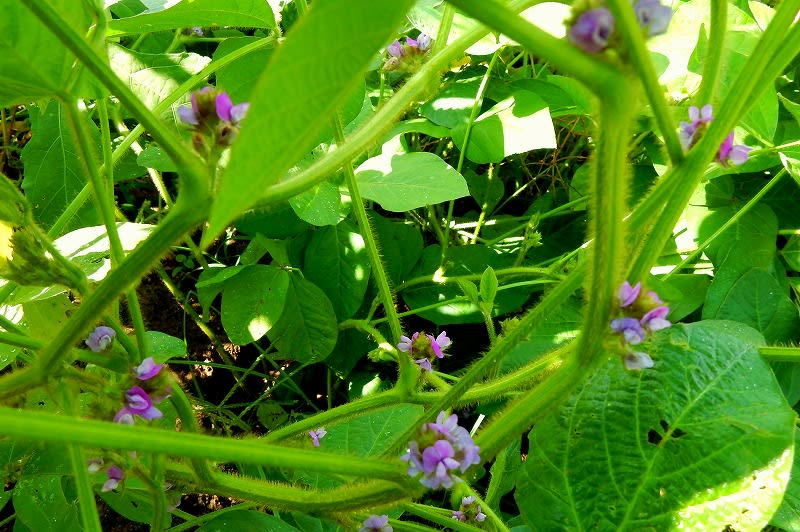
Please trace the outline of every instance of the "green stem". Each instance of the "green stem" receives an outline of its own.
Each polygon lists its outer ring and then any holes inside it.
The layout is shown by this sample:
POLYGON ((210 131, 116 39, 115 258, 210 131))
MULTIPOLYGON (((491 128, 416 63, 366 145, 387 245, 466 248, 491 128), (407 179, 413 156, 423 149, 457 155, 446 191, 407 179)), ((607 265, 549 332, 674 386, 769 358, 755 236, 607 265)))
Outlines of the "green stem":
POLYGON ((342 466, 348 461, 340 455, 325 452, 319 449, 297 449, 268 444, 261 440, 244 440, 236 438, 224 438, 184 432, 172 432, 145 426, 130 426, 95 420, 67 417, 49 413, 28 411, 23 417, 14 408, 0 407, 0 435, 41 441, 88 445, 110 449, 131 450, 142 452, 164 453, 185 458, 197 458, 231 462, 240 462, 319 473, 388 480, 402 484, 408 482, 408 477, 402 464, 398 461, 389 461, 371 458, 359 458, 358 467, 349 469, 342 466))
MULTIPOLYGON (((431 55, 418 72, 409 78, 400 90, 384 104, 348 138, 346 142, 336 150, 305 169, 268 186, 263 192, 261 201, 255 205, 254 209, 271 205, 288 199, 327 179, 338 171, 342 166, 355 159, 386 134, 393 126, 397 119, 405 113, 412 102, 427 90, 432 80, 438 78, 440 71, 448 68, 451 62, 461 56, 466 49, 488 33, 486 28, 478 27, 466 33, 448 45, 439 53, 431 55)), ((509 3, 509 9, 522 10, 538 2, 538 0, 516 0, 509 3)), ((581 65, 594 64, 594 62, 584 58, 581 65)), ((563 48, 562 42, 549 36, 559 47, 563 48)))
MULTIPOLYGON (((378 248, 378 244, 369 219, 355 176, 352 166, 349 162, 344 165, 343 171, 352 203, 352 209, 363 237, 370 263, 372 272, 390 328, 394 342, 399 342, 402 335, 402 329, 395 306, 395 298, 390 286, 388 278, 378 248)), ((344 135, 341 120, 337 115, 333 122, 336 144, 340 146, 344 143, 344 135)), ((402 359, 408 357, 400 357, 401 361, 400 365, 401 371, 408 370, 408 364, 403 364, 402 359)))
MULTIPOLYGON (((485 92, 501 48, 499 46, 495 51, 490 60, 486 72, 482 78, 475 96, 469 118, 465 127, 464 138, 460 150, 456 171, 461 175, 466 152, 468 148, 471 132, 483 102, 485 92)), ((450 200, 448 206, 445 226, 444 229, 444 238, 442 242, 442 253, 439 266, 443 269, 447 261, 447 255, 449 244, 449 234, 453 214, 454 200, 450 200)))
MULTIPOLYGON (((92 484, 87 467, 88 463, 82 447, 71 443, 67 448, 70 459, 77 492, 77 499, 80 511, 83 530, 89 532, 102 532, 99 516, 96 505, 92 484)), ((67 384, 59 383, 61 401, 66 411, 71 415, 77 415, 77 407, 67 384)))
POLYGON ((688 264, 693 263, 698 256, 722 234, 739 221, 739 219, 753 207, 777 184, 781 177, 787 173, 786 169, 782 169, 756 194, 747 203, 734 213, 734 215, 721 226, 682 261, 661 279, 665 281, 674 274, 679 272, 688 264))
POLYGON ((35 364, 28 368, 0 377, 0 400, 7 399, 21 393, 27 392, 30 387, 41 385, 49 374, 58 371, 61 361, 70 356, 72 346, 79 342, 90 325, 96 321, 114 300, 134 285, 166 251, 170 246, 204 219, 206 210, 202 204, 196 204, 190 207, 173 209, 146 241, 136 248, 118 268, 112 270, 106 278, 82 304, 71 318, 63 327, 55 339, 42 350, 35 364))
POLYGON ((629 81, 613 66, 602 58, 588 54, 558 38, 554 37, 518 16, 512 9, 493 0, 450 0, 450 3, 475 19, 485 24, 494 30, 510 37, 547 62, 557 65, 559 69, 585 84, 597 94, 612 95, 629 81))
POLYGON ((451 4, 445 4, 444 6, 440 23, 431 52, 433 54, 438 53, 446 47, 450 34, 455 11, 451 4))
POLYGON ((160 144, 162 148, 182 170, 183 181, 182 192, 192 200, 203 201, 209 197, 208 178, 200 159, 187 149, 181 140, 176 136, 136 97, 128 86, 114 74, 107 63, 102 60, 73 28, 63 20, 48 2, 27 2, 23 5, 32 12, 78 59, 107 89, 119 99, 160 144))
POLYGON ((765 347, 760 347, 759 352, 764 359, 771 362, 782 362, 795 363, 800 362, 800 347, 782 346, 767 346, 765 347))
MULTIPOLYGON (((194 411, 188 397, 179 386, 173 386, 173 392, 170 397, 170 401, 175 409, 177 414, 181 421, 182 429, 186 432, 196 434, 201 433, 194 411)), ((213 472, 207 460, 194 457, 191 461, 192 468, 202 483, 209 483, 213 482, 213 472)))
POLYGON ((711 103, 714 99, 724 45, 727 22, 727 16, 728 0, 711 0, 710 31, 703 68, 701 84, 695 101, 700 106, 711 103))
POLYGON ((664 90, 659 83, 657 75, 649 52, 645 45, 641 27, 637 20, 631 3, 627 0, 609 0, 609 7, 622 31, 622 38, 634 67, 642 84, 663 138, 670 161, 675 164, 683 160, 683 150, 675 130, 674 124, 664 96, 664 90))
POLYGON ((402 508, 411 514, 445 527, 447 530, 471 532, 482 530, 468 524, 457 521, 452 518, 452 512, 442 508, 411 502, 409 502, 402 505, 402 508))

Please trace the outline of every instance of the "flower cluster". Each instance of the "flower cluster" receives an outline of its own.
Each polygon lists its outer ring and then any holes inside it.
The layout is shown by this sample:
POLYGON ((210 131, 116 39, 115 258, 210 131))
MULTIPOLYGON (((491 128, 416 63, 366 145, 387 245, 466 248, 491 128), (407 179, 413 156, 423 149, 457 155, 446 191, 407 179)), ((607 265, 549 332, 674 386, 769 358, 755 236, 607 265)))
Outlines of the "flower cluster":
POLYGON ((320 443, 319 440, 324 437, 327 433, 324 427, 320 427, 320 428, 307 432, 312 441, 313 447, 319 447, 320 443))
MULTIPOLYGON (((713 119, 713 110, 711 104, 707 104, 699 109, 692 105, 689 110, 689 116, 690 122, 681 122, 680 125, 679 137, 684 150, 687 151, 697 143, 707 127, 707 126, 713 119)), ((720 146, 715 160, 724 166, 737 165, 743 164, 748 160, 748 156, 752 148, 744 145, 734 145, 734 133, 732 130, 720 146)))
POLYGON ((610 326, 613 332, 621 335, 621 342, 625 350, 623 361, 627 369, 632 370, 651 368, 654 363, 648 354, 641 352, 635 351, 629 347, 641 344, 650 333, 670 327, 672 323, 665 319, 669 311, 669 307, 664 304, 655 292, 650 291, 646 294, 641 294, 641 283, 637 282, 635 286, 631 286, 626 280, 618 291, 620 316, 611 321, 610 326))
POLYGON ((152 357, 148 357, 140 364, 133 368, 133 378, 140 382, 126 390, 124 394, 124 406, 118 410, 114 417, 114 422, 130 425, 134 424, 134 415, 146 420, 160 419, 164 414, 154 405, 169 397, 172 389, 168 387, 164 388, 160 382, 156 379, 164 365, 155 363, 152 357), (150 395, 156 393, 155 397, 150 395))
POLYGON ((459 510, 453 511, 452 518, 462 522, 473 521, 482 522, 486 519, 486 515, 482 511, 480 505, 477 504, 474 496, 468 496, 462 498, 461 504, 459 510))
POLYGON ((400 458, 409 463, 408 474, 413 477, 422 474, 420 482, 429 489, 449 488, 460 479, 455 474, 465 472, 472 465, 480 463, 479 450, 466 429, 458 425, 458 418, 455 413, 448 417, 444 411, 439 413, 435 423, 425 423, 418 434, 418 439, 409 443, 407 453, 400 458))
POLYGON ((393 527, 388 524, 388 515, 372 515, 363 522, 359 532, 393 532, 393 527))
POLYGON ((416 39, 407 37, 404 45, 397 39, 389 45, 386 50, 389 57, 382 68, 386 71, 399 71, 412 72, 416 71, 421 64, 423 58, 431 47, 432 43, 431 37, 421 32, 416 39))
MULTIPOLYGON (((615 36, 615 20, 609 9, 603 6, 583 11, 575 18, 568 32, 568 40, 588 53, 598 53, 612 46, 615 36)), ((660 0, 638 0, 634 5, 634 10, 638 23, 647 37, 651 37, 665 33, 672 16, 672 11, 670 7, 661 5, 660 0)))
POLYGON ((411 338, 405 336, 401 336, 401 342, 396 346, 400 351, 407 352, 424 371, 432 372, 432 366, 431 362, 436 359, 442 359, 444 356, 444 350, 452 343, 443 330, 437 337, 425 333, 415 332, 411 338))
POLYGON ((241 103, 234 105, 229 95, 223 91, 218 91, 212 87, 206 87, 191 94, 191 107, 183 106, 178 108, 178 115, 181 121, 195 127, 192 139, 195 149, 202 154, 208 154, 213 150, 230 146, 238 134, 241 123, 245 117, 249 108, 250 103, 241 103))
POLYGON ((106 326, 97 326, 89 335, 85 342, 86 345, 94 352, 101 352, 106 350, 111 345, 117 333, 111 328, 106 326))

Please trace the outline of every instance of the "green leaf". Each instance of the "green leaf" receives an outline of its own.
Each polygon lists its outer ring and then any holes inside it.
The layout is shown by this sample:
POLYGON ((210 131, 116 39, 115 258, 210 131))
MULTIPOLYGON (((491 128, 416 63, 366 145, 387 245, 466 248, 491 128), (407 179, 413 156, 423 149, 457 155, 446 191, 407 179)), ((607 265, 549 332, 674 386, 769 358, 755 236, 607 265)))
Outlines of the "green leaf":
MULTIPOLYGON (((70 76, 75 58, 57 38, 25 7, 25 3, 17 0, 0 0, 0 11, 3 15, 0 19, 0 107, 7 107, 13 104, 27 104, 34 101, 53 97, 65 90, 66 83, 70 76)), ((90 20, 85 5, 71 0, 52 0, 47 3, 62 16, 64 23, 83 36, 89 28, 90 20)))
MULTIPOLYGON (((791 475, 791 478, 788 485, 781 505, 771 519, 770 525, 780 528, 787 531, 800 530, 800 456, 795 453, 791 475)), ((796 428, 794 436, 795 446, 796 450, 800 444, 800 429, 796 428)))
POLYGON ((468 195, 469 191, 465 180, 456 170, 435 154, 428 152, 414 152, 400 155, 373 157, 361 164, 356 171, 356 179, 363 197, 377 202, 387 211, 402 212, 459 198, 468 195))
POLYGON ((784 258, 789 268, 796 272, 800 272, 800 235, 792 235, 781 251, 781 254, 784 258))
POLYGON ((745 273, 729 287, 725 293, 713 294, 722 298, 719 306, 713 315, 704 311, 704 317, 734 320, 750 326, 761 332, 769 343, 797 340, 800 329, 800 316, 797 308, 775 278, 767 272, 761 269, 754 268, 745 273))
MULTIPOLYGON (((536 149, 556 148, 555 132, 547 103, 535 94, 526 90, 517 90, 508 98, 500 102, 477 118, 472 127, 466 151, 466 158, 477 163, 496 163, 511 155, 522 153, 536 149)), ((463 146, 468 124, 462 124, 452 130, 453 141, 459 149, 463 146)))
POLYGON ((651 279, 650 286, 661 298, 669 304, 669 320, 673 322, 679 321, 701 307, 705 299, 711 280, 707 275, 693 274, 676 274, 670 276, 667 282, 662 282, 656 278, 651 279))
POLYGON ((480 290, 481 300, 485 303, 491 305, 496 297, 498 285, 498 281, 494 271, 489 265, 483 273, 480 280, 480 290))
MULTIPOLYGON (((131 491, 127 489, 123 492, 112 491, 99 493, 100 498, 112 509, 119 514, 129 520, 141 523, 150 523, 153 518, 153 507, 149 497, 141 498, 132 496, 131 491)), ((139 489, 134 491, 141 495, 139 489)))
POLYGON ((351 317, 362 304, 368 286, 371 268, 363 237, 351 223, 344 221, 337 226, 322 228, 315 232, 306 249, 303 271, 306 278, 322 289, 331 301, 338 320, 342 321, 351 317))
POLYGON ((198 298, 203 310, 203 314, 207 319, 210 307, 214 300, 224 289, 224 285, 227 280, 241 271, 245 267, 242 265, 227 267, 216 267, 212 266, 203 270, 200 274, 196 285, 198 298))
MULTIPOLYGON (((421 405, 399 404, 398 405, 384 408, 354 417, 345 422, 326 426, 327 434, 320 442, 320 449, 345 455, 362 457, 377 456, 396 443, 396 438, 403 433, 408 426, 416 421, 423 412, 421 405)), ((302 473, 298 475, 312 488, 330 488, 341 484, 342 480, 324 475, 311 475, 302 473)), ((303 434, 304 439, 308 440, 307 436, 303 434)))
MULTIPOLYGON (((274 50, 270 48, 264 47, 249 53, 218 69, 216 73, 216 86, 227 92, 234 102, 242 102, 250 100, 254 87, 264 67, 269 61, 274 50)), ((260 38, 254 37, 237 37, 223 40, 214 52, 213 58, 214 62, 246 45, 256 42, 260 38)))
POLYGON ((222 299, 221 316, 223 326, 231 341, 237 344, 242 345, 258 340, 274 327, 284 312, 289 284, 289 274, 284 270, 272 266, 260 265, 253 265, 245 267, 232 278, 225 282, 222 299))
POLYGON ((419 108, 420 114, 436 124, 450 128, 454 128, 467 122, 474 104, 483 75, 475 76, 471 75, 467 78, 467 73, 463 73, 452 83, 446 86, 435 96, 419 108))
POLYGON ((133 34, 141 33, 145 30, 151 32, 170 30, 195 26, 229 26, 261 28, 275 28, 274 15, 268 3, 258 0, 228 0, 224 3, 214 0, 183 0, 165 9, 163 8, 171 3, 158 2, 146 12, 130 17, 110 20, 108 26, 108 35, 133 34))
MULTIPOLYGON (((110 44, 108 50, 111 65, 116 75, 121 79, 125 81, 134 93, 148 108, 152 109, 173 93, 180 85, 202 70, 210 62, 210 58, 192 53, 158 54, 149 54, 132 51, 115 44, 110 44)), ((166 111, 165 116, 171 116, 171 111, 166 111)))
POLYGON ((147 168, 152 168, 164 172, 177 172, 177 167, 168 155, 158 146, 151 146, 146 148, 138 155, 136 160, 138 165, 147 168))
POLYGON ((232 532, 262 530, 268 530, 274 532, 297 532, 297 529, 287 524, 278 518, 259 511, 251 510, 241 510, 226 513, 211 520, 196 530, 199 532, 217 532, 228 531, 232 532))
POLYGON ((338 224, 347 213, 349 206, 343 206, 339 187, 331 181, 325 181, 308 189, 302 193, 289 199, 289 203, 296 214, 303 220, 317 226, 329 226, 338 224))
MULTIPOLYGON (((465 299, 458 283, 451 279, 448 283, 434 283, 415 286, 401 292, 404 300, 413 310, 440 304, 432 309, 420 311, 419 315, 439 325, 463 323, 483 323, 483 316, 477 306, 465 299)), ((457 246, 449 249, 444 275, 450 278, 465 275, 480 276, 489 265, 497 271, 513 266, 515 257, 505 254, 498 254, 489 248, 481 246, 457 246)), ((520 286, 505 290, 501 285, 498 290, 491 316, 499 316, 518 309, 526 302, 534 288, 530 286, 520 286)), ((413 272, 413 276, 432 276, 440 266, 441 250, 439 246, 435 245, 425 249, 421 260, 413 272)))
POLYGON ((384 261, 387 274, 394 285, 398 285, 406 280, 422 253, 423 245, 422 236, 416 226, 403 223, 399 221, 381 217, 378 213, 371 212, 370 218, 377 237, 384 261))
POLYGON ((325 359, 331 352, 336 344, 338 332, 338 324, 331 302, 319 287, 297 275, 289 275, 290 281, 286 294, 286 300, 283 314, 267 335, 284 358, 306 362, 315 362, 325 359))
POLYGON ((329 0, 314 3, 306 14, 291 28, 284 43, 274 54, 255 87, 248 116, 231 151, 231 159, 223 177, 210 217, 208 228, 203 237, 203 246, 207 246, 235 217, 255 203, 261 190, 281 177, 316 145, 320 132, 328 125, 354 89, 361 83, 361 76, 373 59, 376 51, 390 39, 413 0, 329 0))
MULTIPOLYGON (((66 113, 56 101, 49 103, 43 111, 36 107, 32 108, 31 119, 33 136, 22 151, 25 175, 22 185, 26 197, 33 206, 33 212, 37 222, 45 228, 49 228, 56 220, 87 183, 86 170, 78 151, 66 113)), ((69 222, 66 230, 98 224, 100 219, 92 202, 84 205, 69 222)), ((83 114, 80 118, 86 120, 90 131, 92 144, 99 145, 99 133, 96 126, 83 114)))
POLYGON ((787 406, 773 375, 757 352, 764 339, 753 330, 732 322, 702 322, 686 326, 676 326, 658 335, 649 349, 656 367, 642 371, 626 371, 617 354, 610 357, 560 407, 531 430, 529 454, 518 479, 515 497, 527 524, 540 530, 674 530, 761 530, 779 505, 790 475, 794 450, 794 412, 787 406))
POLYGON ((19 479, 14 489, 13 501, 16 518, 31 530, 38 532, 62 532, 66 530, 82 530, 77 515, 77 505, 75 501, 71 502, 67 501, 62 488, 62 477, 58 475, 37 475, 19 479))
POLYGON ((162 363, 171 358, 187 356, 187 348, 186 344, 183 340, 159 331, 145 331, 145 356, 153 357, 156 363, 162 363))

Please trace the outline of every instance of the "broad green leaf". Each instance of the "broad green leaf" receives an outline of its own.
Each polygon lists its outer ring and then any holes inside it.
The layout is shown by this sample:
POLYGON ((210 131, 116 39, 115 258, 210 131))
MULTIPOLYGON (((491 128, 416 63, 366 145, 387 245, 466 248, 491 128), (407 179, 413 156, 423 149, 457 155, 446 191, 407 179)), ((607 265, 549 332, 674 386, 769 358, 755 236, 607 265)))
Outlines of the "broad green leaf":
POLYGON ((459 198, 468 195, 469 191, 465 180, 456 170, 435 154, 428 152, 413 152, 401 155, 373 157, 361 164, 356 171, 356 180, 363 197, 377 202, 387 211, 402 212, 459 198))
MULTIPOLYGON (((52 33, 43 26, 37 17, 25 7, 25 3, 17 0, 0 0, 0 11, 3 15, 0 19, 0 107, 7 107, 12 104, 27 104, 33 101, 53 97, 65 90, 65 85, 71 74, 75 58, 52 33)), ((85 35, 90 23, 90 18, 83 3, 77 3, 72 0, 52 0, 48 2, 64 19, 64 23, 81 35, 85 35)))
MULTIPOLYGON (((274 50, 270 48, 264 47, 249 53, 218 69, 216 73, 216 86, 229 94, 234 102, 242 102, 250 100, 254 87, 264 67, 269 61, 274 50)), ((256 42, 258 37, 237 37, 223 40, 214 52, 213 57, 215 61, 233 52, 246 45, 256 42)))
POLYGON ((422 253, 423 241, 419 229, 414 225, 402 223, 402 221, 384 218, 376 213, 371 213, 370 218, 377 237, 387 273, 393 284, 398 285, 405 281, 414 267, 422 253))
POLYGON ((285 42, 272 56, 254 89, 249 112, 238 138, 231 150, 231 160, 221 180, 221 185, 210 215, 209 225, 202 242, 205 247, 238 215, 258 200, 259 192, 285 174, 288 170, 313 149, 323 128, 328 125, 352 92, 361 82, 361 76, 373 59, 376 51, 390 39, 413 0, 328 0, 313 3, 308 11, 289 31, 285 42))
MULTIPOLYGON (((126 82, 136 96, 150 109, 154 108, 177 89, 180 85, 202 70, 211 60, 206 57, 192 53, 158 54, 149 54, 132 51, 115 44, 110 44, 108 50, 110 62, 115 74, 121 79, 126 82)), ((171 110, 164 114, 171 115, 171 110)))
POLYGON ((297 275, 290 275, 290 282, 287 291, 284 311, 280 319, 268 333, 268 337, 275 346, 282 357, 303 362, 315 362, 325 359, 332 351, 337 341, 338 325, 332 304, 325 294, 319 287, 297 275))
POLYGON ((740 322, 750 326, 762 333, 768 342, 784 342, 797 339, 800 334, 800 316, 797 308, 775 278, 767 272, 761 269, 754 268, 746 272, 730 286, 726 293, 722 294, 722 300, 715 314, 707 317, 718 319, 726 319, 740 322))
MULTIPOLYGON (((511 155, 522 153, 536 149, 556 148, 555 131, 546 102, 535 94, 526 90, 517 90, 508 98, 498 103, 479 117, 472 126, 465 156, 475 163, 496 163, 511 155)), ((452 130, 453 141, 459 149, 463 146, 468 125, 462 124, 452 130)))
POLYGON ((271 266, 254 265, 245 267, 233 277, 225 282, 222 299, 221 310, 222 323, 228 336, 232 342, 242 345, 258 340, 274 327, 284 313, 287 302, 287 290, 289 286, 289 274, 284 270, 271 266))
POLYGON ((187 353, 187 348, 186 344, 183 340, 159 331, 145 331, 145 356, 153 357, 156 363, 162 363, 171 358, 178 357, 184 357, 187 353))
POLYGON ((171 30, 195 26, 231 26, 261 28, 275 28, 274 15, 268 3, 260 0, 226 0, 223 4, 217 0, 184 0, 177 2, 162 2, 152 3, 152 7, 145 12, 132 17, 109 20, 108 34, 113 35, 171 30))
MULTIPOLYGON (((128 489, 123 492, 112 491, 99 493, 100 498, 113 510, 125 518, 135 522, 144 523, 150 523, 153 518, 153 507, 151 502, 146 496, 142 498, 134 498, 128 489)), ((97 474, 102 476, 102 473, 97 474)))
POLYGON ((450 128, 458 126, 467 122, 476 99, 481 80, 485 72, 478 76, 473 75, 468 77, 466 73, 462 74, 453 82, 445 87, 435 96, 419 107, 419 112, 433 123, 450 128))
MULTIPOLYGON (((37 222, 45 228, 50 227, 87 183, 85 166, 78 154, 78 150, 66 113, 60 104, 54 101, 48 104, 44 110, 37 107, 32 108, 31 118, 33 138, 26 145, 22 152, 25 174, 22 187, 28 200, 33 205, 33 212, 37 222)), ((79 210, 74 218, 69 221, 67 230, 99 223, 99 217, 93 203, 87 203, 79 210)), ((93 144, 99 145, 99 133, 95 125, 84 114, 80 118, 86 120, 93 144)))
POLYGON ((297 532, 298 530, 275 516, 269 515, 259 511, 251 510, 243 510, 239 511, 232 511, 216 517, 197 529, 197 532, 232 532, 261 530, 275 532, 297 532))
POLYGON ((74 311, 74 306, 69 300, 66 294, 62 293, 50 298, 30 301, 22 304, 28 333, 34 338, 48 342, 56 337, 61 328, 66 322, 68 318, 68 314, 74 311))
POLYGON ((82 530, 77 516, 77 501, 67 501, 62 486, 62 475, 37 475, 19 479, 14 489, 13 501, 16 518, 32 530, 38 532, 62 532, 68 530, 82 530))
MULTIPOLYGON (((526 339, 514 346, 500 362, 500 372, 504 373, 512 371, 533 361, 563 344, 577 337, 582 319, 581 302, 574 298, 570 298, 554 312, 531 330, 526 339)), ((514 327, 513 320, 508 326, 514 327)))
POLYGON ((503 182, 496 173, 488 171, 482 174, 478 174, 473 171, 469 170, 463 173, 468 185, 470 194, 475 200, 478 206, 490 214, 496 206, 504 196, 505 191, 503 182))
POLYGON ((177 172, 177 167, 168 155, 158 146, 151 146, 146 148, 138 155, 136 160, 139 165, 146 168, 152 168, 164 172, 177 172))
POLYGON ((757 353, 764 339, 750 328, 731 322, 702 322, 686 326, 681 324, 659 334, 648 348, 656 367, 642 371, 626 371, 617 354, 611 356, 562 405, 531 430, 529 454, 518 479, 515 496, 526 522, 535 530, 721 530, 727 527, 744 531, 761 531, 781 502, 793 462, 795 414, 786 403, 772 373, 757 353))
POLYGON ((331 301, 338 320, 342 321, 351 317, 362 304, 368 286, 371 268, 363 237, 351 223, 344 221, 338 225, 321 228, 315 232, 306 249, 303 271, 306 278, 323 290, 331 301))
POLYGON ((203 315, 207 317, 211 306, 214 300, 224 289, 224 282, 244 269, 243 264, 229 267, 210 267, 202 271, 199 276, 196 286, 199 301, 203 310, 203 315))
POLYGON ((338 224, 343 217, 347 215, 349 207, 342 204, 339 187, 331 181, 325 181, 308 189, 302 193, 289 199, 289 203, 297 215, 303 220, 317 226, 330 226, 338 224))
POLYGON ((670 310, 669 315, 669 320, 676 322, 682 319, 701 307, 705 299, 711 280, 707 275, 695 274, 678 274, 670 276, 666 283, 656 279, 650 283, 650 287, 664 300, 668 302, 670 310))
MULTIPOLYGON (((770 525, 789 531, 800 530, 800 457, 796 451, 794 458, 794 463, 792 468, 791 477, 784 496, 783 502, 771 519, 770 525)), ((796 450, 800 442, 800 429, 796 428, 794 437, 796 450)))
POLYGON ((792 235, 781 251, 781 254, 784 258, 787 264, 793 271, 800 272, 800 235, 792 235))
MULTIPOLYGON (((382 452, 397 443, 395 438, 402 434, 406 428, 417 420, 423 411, 419 405, 403 404, 384 408, 351 418, 344 422, 326 426, 327 434, 320 442, 320 449, 330 452, 334 452, 354 457, 379 456, 382 452)), ((311 488, 330 488, 341 484, 341 480, 325 475, 311 475, 300 473, 299 475, 311 488)), ((309 438, 303 433, 304 439, 309 438)))

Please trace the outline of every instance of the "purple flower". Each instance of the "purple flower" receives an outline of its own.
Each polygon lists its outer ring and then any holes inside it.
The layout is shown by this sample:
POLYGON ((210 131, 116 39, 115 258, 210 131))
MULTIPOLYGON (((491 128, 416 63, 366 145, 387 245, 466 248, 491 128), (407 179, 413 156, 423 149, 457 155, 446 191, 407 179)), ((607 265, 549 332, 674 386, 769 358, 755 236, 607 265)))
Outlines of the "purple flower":
POLYGON ((111 344, 117 333, 112 328, 105 326, 98 326, 89 335, 85 342, 86 345, 94 352, 101 352, 107 349, 111 344))
POLYGON ((217 94, 216 99, 216 113, 219 119, 224 122, 228 122, 236 126, 238 126, 240 122, 245 116, 249 108, 250 103, 241 103, 234 106, 229 95, 224 91, 217 94))
MULTIPOLYGON (((700 109, 692 105, 689 110, 689 117, 692 122, 681 122, 679 136, 682 145, 685 151, 687 151, 696 144, 705 128, 713 119, 713 110, 711 104, 707 104, 700 109)), ((744 145, 734 145, 734 134, 732 131, 724 140, 718 151, 716 159, 722 166, 739 165, 744 164, 748 159, 749 153, 753 149, 744 145)))
POLYGON ((607 8, 602 7, 590 10, 582 13, 569 30, 568 35, 568 40, 585 51, 591 53, 597 53, 602 51, 608 46, 609 40, 614 33, 615 22, 613 16, 607 8))
POLYGON ((652 359, 647 353, 631 351, 623 357, 623 362, 627 370, 639 370, 652 368, 655 365, 652 359))
POLYGON ((641 290, 641 282, 638 282, 632 287, 626 279, 619 290, 618 295, 620 302, 620 307, 623 308, 631 306, 635 302, 639 295, 641 290))
POLYGON ((397 346, 398 350, 408 353, 420 367, 424 371, 432 371, 431 361, 436 358, 440 359, 444 357, 444 350, 453 343, 447 336, 445 330, 436 337, 429 334, 423 334, 419 332, 415 332, 411 338, 405 336, 401 336, 401 341, 397 346))
POLYGON ((372 515, 363 522, 359 532, 393 532, 393 528, 388 523, 388 515, 372 515))
POLYGON ((138 386, 134 386, 125 392, 126 404, 114 417, 114 421, 118 423, 131 424, 128 420, 132 421, 132 416, 137 415, 146 420, 158 419, 162 417, 163 413, 157 408, 153 404, 152 400, 145 390, 138 386), (126 418, 125 415, 130 415, 130 418, 126 418))
POLYGON ((124 478, 124 473, 120 467, 116 466, 110 466, 106 471, 108 476, 108 480, 104 483, 101 489, 102 492, 107 492, 116 489, 119 484, 124 478))
POLYGON ((482 522, 486 519, 486 515, 482 511, 480 505, 476 505, 476 500, 474 496, 468 496, 462 498, 459 510, 453 511, 452 518, 462 522, 466 522, 472 519, 478 522, 482 522))
POLYGON ((396 346, 400 351, 407 352, 410 354, 413 354, 413 348, 415 340, 419 337, 419 332, 415 332, 411 338, 405 336, 401 336, 401 342, 396 346))
POLYGON ((635 13, 640 26, 647 30, 647 36, 650 37, 665 33, 672 16, 672 10, 670 7, 661 5, 659 0, 639 0, 634 7, 635 13))
POLYGON ((100 470, 104 463, 103 459, 93 459, 88 461, 87 468, 88 472, 92 474, 96 473, 100 470))
POLYGON ((611 327, 612 331, 622 334, 626 342, 632 345, 636 345, 642 342, 645 337, 645 332, 640 323, 636 318, 628 317, 623 317, 621 318, 617 318, 611 321, 611 327))
POLYGON ((143 381, 148 380, 156 376, 164 366, 164 364, 155 364, 153 357, 147 357, 142 361, 140 365, 134 368, 134 372, 137 379, 143 381))
POLYGON ((718 152, 717 159, 718 162, 725 166, 733 165, 737 166, 743 164, 748 160, 749 153, 753 148, 743 145, 733 145, 734 133, 731 132, 722 143, 718 152))
POLYGON ((458 472, 463 473, 472 465, 480 463, 479 449, 474 443, 467 430, 457 424, 457 416, 454 414, 448 417, 445 412, 440 412, 436 423, 425 423, 421 429, 417 441, 409 442, 408 452, 400 458, 409 463, 408 474, 412 476, 422 475, 419 482, 433 490, 441 487, 448 488, 460 479, 453 474, 458 472))
POLYGON ((667 328, 671 326, 671 322, 663 318, 669 313, 669 308, 666 306, 660 306, 651 310, 644 315, 640 321, 642 326, 652 332, 667 328))
POLYGON ((422 359, 416 359, 414 362, 419 365, 421 370, 423 371, 430 372, 433 370, 432 365, 429 359, 425 358, 420 358, 422 359))
POLYGON ((423 52, 427 51, 430 47, 432 43, 431 37, 421 32, 417 38, 418 39, 406 38, 406 44, 408 47, 415 48, 420 51, 423 52))
POLYGON ((387 52, 390 56, 400 59, 404 54, 404 50, 402 45, 399 40, 396 40, 390 44, 387 48, 387 52))
POLYGON ((319 440, 325 436, 327 433, 323 426, 319 428, 308 432, 308 434, 312 440, 314 447, 319 447, 320 443, 319 440))

